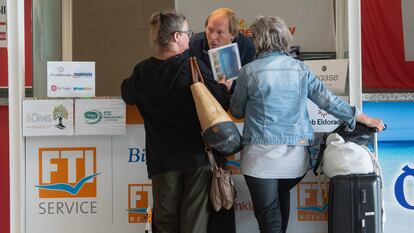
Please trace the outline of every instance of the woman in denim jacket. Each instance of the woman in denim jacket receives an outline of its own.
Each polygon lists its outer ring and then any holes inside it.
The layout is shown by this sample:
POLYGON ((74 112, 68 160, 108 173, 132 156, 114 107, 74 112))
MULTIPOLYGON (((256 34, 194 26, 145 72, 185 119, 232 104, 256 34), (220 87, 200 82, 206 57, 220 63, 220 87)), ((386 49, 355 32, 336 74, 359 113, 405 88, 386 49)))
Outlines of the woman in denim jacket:
POLYGON ((244 118, 243 140, 244 148, 241 155, 241 170, 244 176, 250 192, 254 208, 255 215, 259 225, 260 232, 265 233, 270 232, 275 233, 286 232, 288 223, 290 204, 290 191, 304 176, 308 168, 309 160, 307 149, 308 143, 314 136, 307 108, 308 98, 321 108, 341 120, 346 121, 352 130, 357 121, 372 127, 377 127, 380 131, 385 127, 380 119, 371 118, 333 94, 317 78, 304 63, 293 58, 288 55, 291 35, 284 21, 277 17, 258 17, 251 27, 257 58, 252 62, 244 66, 241 70, 234 93, 231 100, 231 113, 237 118, 244 118))

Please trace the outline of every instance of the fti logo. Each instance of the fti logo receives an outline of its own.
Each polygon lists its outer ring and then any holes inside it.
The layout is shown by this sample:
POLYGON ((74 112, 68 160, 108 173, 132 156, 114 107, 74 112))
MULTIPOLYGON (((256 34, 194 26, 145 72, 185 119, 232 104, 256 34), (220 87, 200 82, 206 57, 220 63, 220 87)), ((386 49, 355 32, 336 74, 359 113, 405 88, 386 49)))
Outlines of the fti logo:
POLYGON ((152 184, 129 184, 128 187, 128 223, 143 223, 147 221, 147 209, 150 203, 152 203, 152 184), (151 197, 151 202, 149 201, 151 197))
POLYGON ((321 193, 318 182, 302 182, 298 184, 297 189, 298 205, 297 209, 298 221, 326 221, 328 218, 328 213, 327 209, 328 205, 327 182, 321 183, 322 193, 321 193))
POLYGON ((225 163, 225 168, 231 171, 233 175, 234 174, 241 174, 240 165, 240 153, 237 153, 237 154, 230 156, 226 157, 227 161, 225 163))
POLYGON ((97 197, 97 180, 96 176, 98 175, 96 165, 96 147, 79 147, 77 148, 39 148, 39 185, 35 185, 39 190, 39 198, 69 198, 92 197, 97 197))

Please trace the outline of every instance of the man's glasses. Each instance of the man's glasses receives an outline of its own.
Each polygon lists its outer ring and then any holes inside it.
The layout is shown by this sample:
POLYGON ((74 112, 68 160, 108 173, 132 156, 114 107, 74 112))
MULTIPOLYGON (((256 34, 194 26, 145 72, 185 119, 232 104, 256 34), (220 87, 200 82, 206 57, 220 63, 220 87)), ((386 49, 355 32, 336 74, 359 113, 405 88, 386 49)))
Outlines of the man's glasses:
POLYGON ((188 30, 186 31, 177 31, 175 32, 182 33, 186 33, 190 39, 193 35, 193 31, 192 30, 188 30))

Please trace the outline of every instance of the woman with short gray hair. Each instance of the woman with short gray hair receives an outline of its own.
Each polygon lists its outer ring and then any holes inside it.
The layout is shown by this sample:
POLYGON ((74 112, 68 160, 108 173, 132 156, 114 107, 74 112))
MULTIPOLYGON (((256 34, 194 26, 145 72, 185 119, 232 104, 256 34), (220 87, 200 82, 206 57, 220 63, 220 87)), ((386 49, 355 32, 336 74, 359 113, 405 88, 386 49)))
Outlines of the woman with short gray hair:
POLYGON ((271 52, 277 50, 289 53, 292 37, 290 33, 289 29, 285 23, 281 18, 277 17, 262 17, 257 18, 254 24, 252 24, 250 28, 254 37, 253 41, 255 46, 257 50, 257 54, 261 54, 267 52, 271 52))
POLYGON ((382 121, 376 118, 371 118, 333 94, 317 78, 304 63, 289 56, 289 49, 291 37, 288 27, 281 18, 263 16, 257 18, 250 28, 253 35, 253 42, 257 51, 256 60, 244 66, 240 72, 230 106, 231 113, 237 118, 244 118, 243 141, 244 147, 241 153, 241 169, 249 189, 254 207, 254 211, 261 233, 283 233, 287 230, 290 206, 290 191, 305 175, 309 167, 310 160, 307 148, 314 137, 313 131, 307 110, 307 104, 308 98, 321 108, 346 123, 353 130, 357 121, 376 128, 380 131, 384 128, 382 121))

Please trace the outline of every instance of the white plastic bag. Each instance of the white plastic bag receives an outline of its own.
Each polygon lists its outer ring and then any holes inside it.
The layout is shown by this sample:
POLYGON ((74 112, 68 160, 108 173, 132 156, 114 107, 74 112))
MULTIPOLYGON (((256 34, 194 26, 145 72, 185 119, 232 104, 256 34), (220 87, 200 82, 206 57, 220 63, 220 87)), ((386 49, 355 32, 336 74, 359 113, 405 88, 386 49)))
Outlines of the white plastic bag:
POLYGON ((339 135, 335 133, 331 133, 328 137, 326 141, 326 148, 323 155, 322 170, 325 175, 330 178, 338 175, 359 174, 366 174, 370 173, 375 172, 375 169, 371 154, 365 146, 362 146, 352 142, 345 142, 343 138, 339 135))

